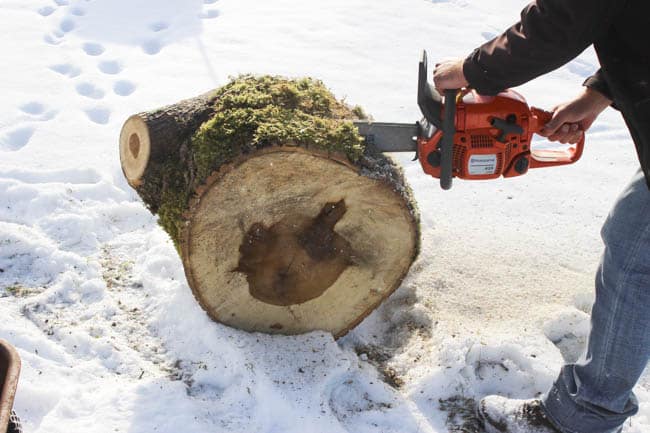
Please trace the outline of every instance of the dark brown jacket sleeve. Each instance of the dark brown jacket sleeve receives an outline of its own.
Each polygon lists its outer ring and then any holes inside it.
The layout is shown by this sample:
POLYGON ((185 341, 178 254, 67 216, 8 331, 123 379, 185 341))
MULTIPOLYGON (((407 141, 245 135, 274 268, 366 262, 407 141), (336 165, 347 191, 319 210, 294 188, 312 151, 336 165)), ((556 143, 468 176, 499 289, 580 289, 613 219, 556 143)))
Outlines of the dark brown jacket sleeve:
POLYGON ((627 0, 537 0, 528 5, 521 13, 521 21, 510 28, 500 36, 478 48, 464 61, 463 70, 469 85, 481 94, 494 95, 507 88, 517 86, 560 67, 578 55, 601 36, 607 32, 616 14, 625 4, 627 0))
POLYGON ((600 68, 595 74, 588 78, 584 81, 583 85, 599 92, 611 100, 613 100, 613 97, 602 71, 600 68))

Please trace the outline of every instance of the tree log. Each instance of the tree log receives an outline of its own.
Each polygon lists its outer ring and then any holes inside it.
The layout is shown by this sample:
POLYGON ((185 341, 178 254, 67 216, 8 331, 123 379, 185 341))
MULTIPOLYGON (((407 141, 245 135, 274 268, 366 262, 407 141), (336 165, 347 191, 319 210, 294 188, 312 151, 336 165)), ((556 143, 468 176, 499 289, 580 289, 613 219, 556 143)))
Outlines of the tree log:
POLYGON ((400 169, 391 160, 364 144, 350 120, 363 117, 362 111, 336 100, 321 82, 309 79, 291 80, 278 77, 241 76, 220 89, 153 111, 130 116, 120 134, 120 156, 125 176, 173 240, 182 259, 187 280, 198 302, 214 320, 243 330, 293 334, 319 329, 341 336, 358 323, 399 286, 419 251, 419 220, 414 200, 400 169))

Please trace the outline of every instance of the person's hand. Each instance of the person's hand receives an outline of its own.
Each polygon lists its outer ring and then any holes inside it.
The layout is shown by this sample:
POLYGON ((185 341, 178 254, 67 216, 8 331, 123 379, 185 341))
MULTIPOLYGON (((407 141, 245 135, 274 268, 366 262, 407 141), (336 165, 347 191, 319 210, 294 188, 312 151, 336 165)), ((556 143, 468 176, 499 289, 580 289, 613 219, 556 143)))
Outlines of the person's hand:
POLYGON ((434 85, 437 90, 441 92, 445 90, 463 88, 468 86, 468 82, 465 78, 463 71, 463 59, 455 59, 453 60, 449 60, 436 64, 433 75, 434 85))
POLYGON ((582 138, 582 134, 589 129, 595 120, 601 112, 611 105, 612 101, 599 92, 586 87, 583 92, 572 100, 557 106, 552 110, 553 116, 540 132, 540 135, 547 137, 550 141, 558 141, 564 144, 575 144, 582 138))

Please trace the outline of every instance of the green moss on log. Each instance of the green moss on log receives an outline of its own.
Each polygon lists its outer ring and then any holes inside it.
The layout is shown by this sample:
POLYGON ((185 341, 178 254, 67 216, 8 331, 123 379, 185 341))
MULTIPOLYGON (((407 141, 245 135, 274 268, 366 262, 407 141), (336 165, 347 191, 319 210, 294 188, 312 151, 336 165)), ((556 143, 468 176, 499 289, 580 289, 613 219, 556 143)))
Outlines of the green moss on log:
POLYGON ((355 163, 363 153, 362 140, 352 123, 344 119, 357 118, 353 111, 337 100, 321 82, 310 79, 291 80, 277 77, 265 76, 261 77, 243 76, 219 90, 215 117, 203 124, 192 139, 198 178, 205 178, 217 167, 243 151, 275 145, 293 145, 342 153, 355 163))
POLYGON ((159 185, 162 195, 158 209, 151 209, 159 214, 159 221, 178 247, 184 219, 183 215, 195 190, 212 173, 238 156, 262 148, 277 145, 306 147, 343 154, 353 163, 357 163, 364 155, 364 143, 350 119, 366 118, 361 107, 351 108, 335 98, 322 82, 310 78, 290 79, 274 76, 255 76, 245 75, 237 78, 216 91, 214 110, 215 115, 201 125, 188 142, 182 146, 180 158, 187 163, 181 164, 172 160, 161 166, 163 185, 159 185))

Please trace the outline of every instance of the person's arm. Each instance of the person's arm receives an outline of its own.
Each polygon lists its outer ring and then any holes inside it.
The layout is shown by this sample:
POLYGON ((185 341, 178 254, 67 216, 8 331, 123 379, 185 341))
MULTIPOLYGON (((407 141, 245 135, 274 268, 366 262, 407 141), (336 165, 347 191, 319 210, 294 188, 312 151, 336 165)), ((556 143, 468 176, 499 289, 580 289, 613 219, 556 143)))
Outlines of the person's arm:
POLYGON ((599 38, 606 34, 615 15, 625 4, 627 0, 537 0, 526 7, 521 14, 521 21, 511 27, 501 35, 478 48, 463 61, 462 71, 468 84, 482 94, 493 95, 507 88, 517 86, 560 67, 578 55, 599 38))
MULTIPOLYGON (((498 37, 478 48, 464 60, 448 61, 437 65, 434 74, 434 85, 440 90, 468 87, 474 88, 481 94, 494 95, 510 87, 514 87, 555 69, 571 60, 608 31, 612 19, 627 0, 537 0, 526 7, 522 12, 520 21, 498 37)), ((553 118, 541 132, 551 140, 566 143, 576 143, 601 112, 612 103, 612 98, 602 72, 598 71, 595 75, 587 79, 584 84, 587 88, 577 97, 553 109, 553 118)))

